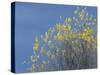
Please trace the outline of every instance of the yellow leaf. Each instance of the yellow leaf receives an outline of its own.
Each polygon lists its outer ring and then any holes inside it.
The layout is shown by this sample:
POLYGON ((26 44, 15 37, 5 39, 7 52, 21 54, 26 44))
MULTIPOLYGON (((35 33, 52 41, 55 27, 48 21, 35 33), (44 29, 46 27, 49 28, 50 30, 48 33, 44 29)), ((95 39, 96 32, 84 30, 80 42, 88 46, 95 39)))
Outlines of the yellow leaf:
POLYGON ((68 28, 69 32, 71 30, 71 26, 69 24, 68 28))
POLYGON ((36 51, 38 50, 39 44, 40 43, 35 43, 33 47, 33 50, 36 51))
POLYGON ((46 63, 46 61, 44 59, 42 63, 45 65, 46 63))
POLYGON ((70 17, 65 19, 66 24, 69 24, 72 20, 70 17))
POLYGON ((68 21, 69 24, 72 20, 69 16, 68 21))

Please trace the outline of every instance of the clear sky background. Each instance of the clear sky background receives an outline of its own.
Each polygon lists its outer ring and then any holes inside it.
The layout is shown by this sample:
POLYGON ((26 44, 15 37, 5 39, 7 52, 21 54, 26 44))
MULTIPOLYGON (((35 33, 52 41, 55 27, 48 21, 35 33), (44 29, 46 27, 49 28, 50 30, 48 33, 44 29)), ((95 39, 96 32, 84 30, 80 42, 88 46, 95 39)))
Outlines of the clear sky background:
MULTIPOLYGON (((16 54, 15 57, 16 55, 15 61, 16 59, 16 72, 25 72, 26 68, 30 66, 30 64, 28 65, 24 65, 22 64, 24 60, 28 59, 30 55, 33 55, 33 51, 32 49, 35 36, 37 36, 41 34, 45 34, 43 33, 49 29, 49 28, 54 26, 55 24, 59 22, 63 23, 65 18, 68 17, 72 17, 73 15, 73 13, 77 6, 67 5, 56 5, 46 4, 30 3, 26 3, 20 2, 22 3, 16 2, 15 11, 15 50, 16 54), (59 16, 62 16, 62 20, 60 20, 59 16)), ((95 18, 97 14, 96 13, 96 8, 90 7, 88 7, 87 10, 89 13, 89 14, 93 14, 93 15, 95 18)))

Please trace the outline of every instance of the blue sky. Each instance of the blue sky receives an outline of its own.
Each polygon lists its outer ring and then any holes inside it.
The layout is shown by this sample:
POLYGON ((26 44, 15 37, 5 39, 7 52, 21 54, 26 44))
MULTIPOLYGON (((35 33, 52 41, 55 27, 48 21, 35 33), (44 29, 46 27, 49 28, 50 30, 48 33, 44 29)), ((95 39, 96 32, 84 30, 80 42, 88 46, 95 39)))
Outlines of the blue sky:
MULTIPOLYGON (((20 2, 16 2, 15 11, 15 48, 16 56, 15 54, 16 64, 16 72, 25 72, 26 67, 31 66, 29 65, 24 65, 22 64, 24 60, 26 60, 31 55, 33 55, 32 46, 33 48, 33 43, 35 36, 39 35, 40 34, 45 34, 43 33, 49 29, 49 28, 54 26, 56 23, 63 22, 66 17, 72 17, 73 15, 73 13, 77 6, 67 5, 62 5, 46 4, 30 3, 20 2), (62 16, 62 22, 59 17, 62 16)), ((96 17, 97 13, 96 15, 96 8, 94 7, 87 7, 87 12, 88 10, 89 14, 95 14, 92 16, 96 17)))

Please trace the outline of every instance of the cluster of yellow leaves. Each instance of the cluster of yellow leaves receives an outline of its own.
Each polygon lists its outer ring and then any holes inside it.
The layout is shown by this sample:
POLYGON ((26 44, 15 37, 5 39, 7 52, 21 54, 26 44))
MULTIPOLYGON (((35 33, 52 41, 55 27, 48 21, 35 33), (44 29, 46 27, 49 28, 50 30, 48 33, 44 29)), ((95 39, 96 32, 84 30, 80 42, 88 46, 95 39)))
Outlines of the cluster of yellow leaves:
POLYGON ((33 46, 33 50, 36 51, 38 50, 39 46, 39 41, 37 36, 35 39, 35 41, 33 46))
POLYGON ((77 38, 77 33, 75 32, 71 32, 69 36, 69 38, 77 38))
MULTIPOLYGON (((43 45, 41 46, 39 52, 40 50, 40 55, 43 56, 47 55, 45 56, 47 56, 54 61, 56 59, 56 55, 52 53, 54 52, 50 51, 55 49, 56 47, 56 50, 58 46, 57 45, 57 41, 61 41, 59 42, 66 44, 65 40, 66 42, 66 40, 70 40, 72 41, 67 43, 68 47, 67 48, 70 46, 73 46, 75 48, 79 47, 80 43, 78 41, 81 41, 78 39, 82 39, 86 41, 87 41, 85 46, 87 47, 85 48, 90 48, 91 44, 88 43, 93 43, 95 48, 96 48, 97 44, 97 40, 95 39, 94 38, 93 32, 94 33, 92 28, 90 28, 89 23, 88 25, 88 21, 92 21, 94 24, 95 26, 96 24, 96 18, 90 17, 88 17, 88 13, 85 12, 85 9, 81 10, 83 9, 77 8, 78 9, 74 11, 74 14, 77 16, 69 17, 65 18, 64 23, 60 24, 61 23, 57 23, 54 27, 50 28, 49 28, 47 32, 46 31, 44 36, 42 35, 40 36, 42 41, 43 41, 43 45), (84 23, 86 20, 86 23, 84 24, 80 24, 80 22, 84 23), (74 28, 74 26, 75 26, 77 27, 74 28), (77 28, 78 26, 79 28, 79 29, 77 28), (76 39, 77 41, 75 41, 76 39), (73 26, 72 25, 73 23, 73 26), (46 48, 47 47, 49 48, 46 48)), ((39 40, 41 40, 37 37, 35 37, 35 39, 33 47, 33 51, 36 52, 38 51, 40 44, 39 40)), ((43 70, 44 72, 45 68, 45 64, 46 66, 49 62, 50 63, 51 60, 47 60, 43 59, 41 64, 40 64, 39 68, 41 68, 41 72, 43 70)), ((38 61, 38 58, 37 58, 33 56, 30 57, 32 62, 34 62, 38 61)), ((66 52, 67 54, 66 50, 62 50, 61 53, 61 54, 63 57, 66 56, 66 52)), ((30 72, 31 71, 34 69, 35 69, 36 64, 32 64, 32 68, 30 68, 30 72)), ((60 20, 64 19, 62 18, 64 17, 60 16, 60 20)), ((58 49, 56 52, 57 52, 60 50, 58 49)), ((92 23, 89 22, 91 25, 92 23)), ((26 63, 25 60, 24 63, 26 63)))
POLYGON ((82 10, 79 14, 80 21, 81 20, 83 20, 85 15, 85 12, 83 11, 82 10))
MULTIPOLYGON (((71 29, 71 25, 67 25, 61 24, 63 25, 57 24, 56 23, 56 28, 58 32, 57 31, 57 35, 54 36, 55 41, 56 40, 63 41, 67 38, 68 38, 68 34, 71 29), (62 31, 64 34, 61 34, 62 31)), ((68 18, 68 22, 67 23, 71 22, 70 18, 68 18)))
POLYGON ((45 32, 45 36, 44 40, 45 44, 49 38, 48 34, 49 33, 45 32))
POLYGON ((82 33, 80 34, 79 32, 79 37, 83 39, 88 42, 91 42, 92 40, 91 35, 93 32, 93 30, 92 29, 88 27, 89 28, 84 29, 82 33))
POLYGON ((67 31, 67 32, 71 30, 71 26, 69 25, 67 26, 63 24, 62 25, 58 24, 56 24, 56 27, 58 31, 67 31))
POLYGON ((45 36, 44 38, 41 34, 41 39, 45 42, 43 43, 47 43, 48 39, 49 41, 49 37, 48 33, 50 33, 50 29, 49 28, 48 32, 45 32, 45 36))
POLYGON ((57 40, 62 41, 64 41, 64 35, 62 33, 61 35, 59 31, 57 34, 57 40))
POLYGON ((69 17, 65 19, 65 23, 67 24, 71 23, 72 19, 69 17))

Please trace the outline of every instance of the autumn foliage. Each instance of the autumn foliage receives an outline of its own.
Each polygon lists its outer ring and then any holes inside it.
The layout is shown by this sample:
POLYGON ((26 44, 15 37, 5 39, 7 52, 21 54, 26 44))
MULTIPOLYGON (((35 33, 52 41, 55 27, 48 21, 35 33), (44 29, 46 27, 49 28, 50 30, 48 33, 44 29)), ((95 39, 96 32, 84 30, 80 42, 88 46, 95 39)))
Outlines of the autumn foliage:
MULTIPOLYGON (((33 65, 28 68, 27 69, 28 72, 47 71, 62 70, 68 70, 79 69, 96 68, 97 66, 97 30, 95 29, 97 26, 97 22, 96 18, 87 12, 87 8, 86 7, 82 8, 81 7, 77 7, 75 11, 72 13, 74 14, 73 17, 69 17, 71 16, 65 18, 63 23, 56 23, 54 26, 54 27, 49 28, 47 32, 44 32, 44 34, 38 35, 35 38, 34 36, 33 50, 33 54, 34 55, 30 56, 31 64, 31 65, 33 65)), ((62 20, 62 18, 64 17, 60 16, 60 20, 62 20)))

